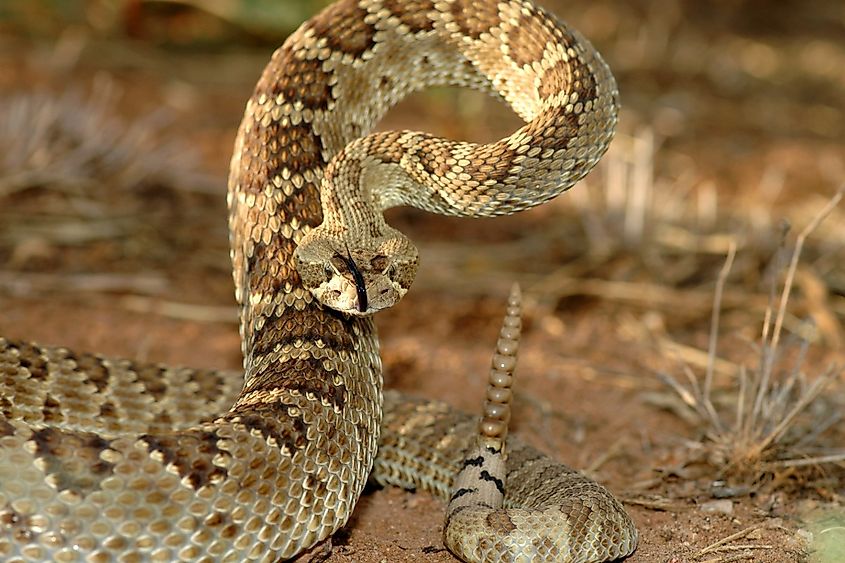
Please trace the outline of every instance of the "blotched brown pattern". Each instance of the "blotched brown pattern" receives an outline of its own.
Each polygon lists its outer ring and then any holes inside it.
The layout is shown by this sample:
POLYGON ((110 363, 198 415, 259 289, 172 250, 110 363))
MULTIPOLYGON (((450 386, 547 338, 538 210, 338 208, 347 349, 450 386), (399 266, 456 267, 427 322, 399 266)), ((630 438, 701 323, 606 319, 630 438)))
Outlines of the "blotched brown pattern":
POLYGON ((258 99, 272 99, 278 104, 301 104, 302 108, 314 111, 327 110, 333 100, 332 89, 333 74, 323 69, 322 61, 317 58, 308 59, 303 57, 301 53, 288 46, 279 50, 273 54, 274 68, 278 69, 278 73, 265 73, 257 83, 253 98, 258 99))
POLYGON ((326 46, 332 51, 351 55, 357 58, 375 47, 375 26, 366 21, 367 11, 354 0, 340 0, 323 11, 318 18, 314 18, 304 24, 305 29, 313 32, 316 39, 324 41, 326 46))
POLYGON ((509 29, 507 36, 508 56, 521 68, 542 60, 547 48, 555 39, 547 21, 532 14, 521 14, 517 24, 509 29))
POLYGON ((476 2, 473 0, 454 0, 451 4, 449 13, 458 27, 461 33, 473 39, 479 39, 483 33, 487 33, 493 28, 499 26, 501 22, 498 7, 496 2, 476 2))
POLYGON ((411 33, 431 31, 434 29, 434 18, 429 16, 434 9, 435 4, 433 0, 384 0, 383 5, 391 14, 396 16, 402 24, 406 25, 411 33))

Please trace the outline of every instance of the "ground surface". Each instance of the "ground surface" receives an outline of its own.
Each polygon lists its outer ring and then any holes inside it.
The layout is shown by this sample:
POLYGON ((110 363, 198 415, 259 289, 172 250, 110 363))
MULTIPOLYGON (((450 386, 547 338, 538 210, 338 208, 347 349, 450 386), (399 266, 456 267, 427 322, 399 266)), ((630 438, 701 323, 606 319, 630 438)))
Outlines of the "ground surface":
MULTIPOLYGON (((763 273, 777 247, 779 219, 785 217, 801 228, 845 180, 845 78, 845 8, 836 0, 806 3, 590 2, 544 2, 594 40, 619 77, 624 108, 611 162, 559 201, 519 216, 494 220, 448 220, 407 210, 391 211, 390 220, 420 244, 423 266, 415 286, 399 307, 378 316, 388 386, 476 411, 508 286, 519 279, 529 299, 519 370, 515 430, 568 464, 586 470, 624 499, 643 536, 632 562, 842 561, 831 546, 845 545, 842 530, 843 467, 833 464, 810 474, 773 471, 740 493, 714 502, 716 472, 696 459, 704 429, 682 419, 658 371, 682 377, 682 362, 701 369, 707 343, 713 287, 730 236, 740 241, 737 269, 728 284, 721 330, 725 358, 750 365, 757 360, 748 342, 758 339, 767 299, 763 273), (625 203, 643 192, 649 201, 642 216, 612 201, 621 185, 625 203)), ((201 29, 206 20, 190 12, 124 16, 132 41, 100 26, 89 18, 67 32, 9 26, 0 38, 0 96, 39 91, 76 92, 84 101, 106 81, 116 91, 110 112, 132 122, 164 107, 172 124, 163 134, 183 148, 164 146, 160 137, 138 143, 134 154, 158 172, 140 182, 129 173, 113 175, 106 189, 84 183, 50 189, 47 182, 0 182, 0 334, 106 353, 195 366, 237 369, 241 363, 228 263, 224 196, 226 168, 240 113, 271 48, 240 30, 226 47, 162 44, 162 21, 201 29), (196 163, 185 162, 184 147, 196 154, 196 163)), ((429 497, 394 490, 368 491, 337 540, 330 562, 453 561, 440 540, 443 504, 429 497)), ((819 232, 801 271, 786 329, 797 332, 800 317, 813 314, 818 328, 804 369, 811 378, 832 361, 844 362, 845 276, 842 266, 842 209, 819 232)), ((497 103, 461 93, 439 92, 413 97, 390 114, 384 128, 417 128, 453 137, 488 140, 511 131, 517 120, 497 103)), ((716 371, 718 387, 730 388, 735 364, 716 371)), ((841 381, 826 394, 832 409, 843 404, 841 381)), ((65 100, 64 111, 83 114, 77 101, 65 100)))

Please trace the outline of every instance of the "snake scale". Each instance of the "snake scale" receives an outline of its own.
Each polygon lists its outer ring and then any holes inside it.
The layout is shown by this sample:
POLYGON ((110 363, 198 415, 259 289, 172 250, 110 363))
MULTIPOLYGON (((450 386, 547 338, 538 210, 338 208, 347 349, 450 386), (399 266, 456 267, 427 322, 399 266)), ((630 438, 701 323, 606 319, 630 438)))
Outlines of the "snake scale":
MULTIPOLYGON (((0 557, 5 561, 268 561, 288 559, 321 543, 347 521, 367 479, 448 496, 460 471, 444 537, 454 553, 469 561, 601 561, 625 556, 634 550, 638 534, 620 504, 604 488, 514 438, 507 439, 505 464, 501 448, 483 447, 475 419, 441 404, 382 391, 381 365, 371 313, 396 303, 409 287, 417 267, 417 251, 405 237, 385 224, 380 211, 402 203, 442 214, 477 216, 508 214, 545 202, 580 180, 601 157, 613 135, 618 105, 615 81, 597 52, 577 33, 526 0, 340 0, 304 24, 273 55, 248 102, 235 145, 229 182, 230 236, 236 297, 240 307, 244 372, 238 375, 141 363, 0 338, 0 557), (527 124, 507 138, 490 144, 455 142, 412 131, 368 133, 388 108, 410 92, 432 85, 456 85, 481 89, 504 99, 527 124), (505 487, 504 509, 491 504, 485 491, 500 492, 505 487)), ((518 331, 512 320, 493 362, 507 372, 518 331)), ((510 391, 505 384, 488 388, 488 399, 506 406, 510 391)), ((493 404, 487 415, 505 415, 493 404)))

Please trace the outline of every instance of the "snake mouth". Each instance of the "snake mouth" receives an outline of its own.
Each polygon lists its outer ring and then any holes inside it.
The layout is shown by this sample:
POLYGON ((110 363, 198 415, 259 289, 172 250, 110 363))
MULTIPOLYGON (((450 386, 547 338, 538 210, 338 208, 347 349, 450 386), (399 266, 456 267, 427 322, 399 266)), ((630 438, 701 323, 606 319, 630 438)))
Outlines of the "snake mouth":
POLYGON ((358 303, 358 311, 363 314, 367 312, 368 306, 368 299, 367 290, 363 276, 353 259, 349 256, 337 255, 344 262, 352 276, 356 291, 358 303))

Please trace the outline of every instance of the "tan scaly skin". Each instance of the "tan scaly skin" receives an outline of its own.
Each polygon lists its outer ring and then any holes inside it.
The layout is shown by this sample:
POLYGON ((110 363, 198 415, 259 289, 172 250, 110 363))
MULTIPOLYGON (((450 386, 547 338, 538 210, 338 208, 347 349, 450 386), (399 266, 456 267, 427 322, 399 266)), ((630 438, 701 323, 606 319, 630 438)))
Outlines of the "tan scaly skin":
MULTIPOLYGON (((618 113, 615 82, 603 61, 582 37, 527 1, 427 0, 344 0, 307 21, 273 56, 248 103, 236 142, 229 183, 230 233, 236 297, 240 305, 244 373, 232 374, 150 365, 0 339, 0 560, 49 560, 272 561, 291 557, 326 539, 346 522, 369 475, 382 483, 429 490, 447 499, 455 477, 476 441, 476 421, 441 404, 382 392, 381 363, 371 313, 395 303, 410 287, 417 264, 416 251, 404 236, 384 225, 380 210, 404 203, 439 213, 470 216, 509 214, 549 200, 584 176, 607 149, 618 113), (501 96, 527 123, 507 139, 486 145, 454 142, 411 131, 365 135, 387 109, 409 92, 440 83, 479 88, 501 96)), ((457 541, 488 545, 520 544, 533 561, 601 561, 626 555, 636 547, 636 531, 619 503, 603 487, 511 438, 507 445, 505 508, 457 541)), ((467 560, 492 560, 480 552, 451 544, 467 560)), ((529 560, 505 546, 493 560, 529 560)))

